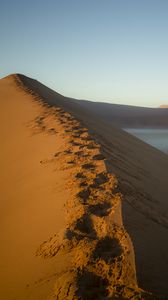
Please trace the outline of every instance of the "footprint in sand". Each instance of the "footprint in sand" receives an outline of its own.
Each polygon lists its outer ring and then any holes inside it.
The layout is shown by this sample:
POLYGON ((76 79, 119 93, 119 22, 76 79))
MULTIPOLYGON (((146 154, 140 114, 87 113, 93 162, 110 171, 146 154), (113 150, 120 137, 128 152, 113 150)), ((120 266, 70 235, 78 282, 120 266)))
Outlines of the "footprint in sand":
POLYGON ((111 211, 112 206, 111 203, 107 202, 103 203, 101 203, 93 205, 89 205, 88 210, 91 213, 97 216, 102 217, 109 215, 109 214, 111 211))
POLYGON ((90 218, 87 214, 84 214, 82 217, 77 220, 74 226, 74 230, 76 230, 81 232, 85 234, 92 234, 92 236, 94 232, 92 220, 90 218))
POLYGON ((77 280, 77 297, 79 297, 78 299, 86 300, 99 299, 105 299, 105 298, 108 294, 108 288, 107 290, 108 285, 108 281, 90 271, 84 269, 78 273, 77 280))
POLYGON ((97 144, 93 143, 90 143, 86 145, 87 149, 91 149, 89 150, 95 149, 99 149, 99 146, 97 144))
POLYGON ((71 140, 68 142, 74 146, 82 146, 82 144, 78 142, 73 141, 75 140, 71 140))
POLYGON ((93 170, 97 167, 93 164, 91 163, 86 163, 82 165, 82 168, 87 170, 88 169, 93 170))
POLYGON ((91 192, 89 188, 88 188, 81 190, 77 195, 77 197, 81 199, 83 203, 83 204, 87 204, 86 203, 88 199, 91 194, 91 192))
POLYGON ((86 175, 84 173, 80 172, 76 174, 75 177, 75 178, 80 179, 86 179, 86 175))
POLYGON ((93 253, 93 258, 96 259, 102 259, 107 263, 111 263, 114 259, 122 254, 123 250, 120 244, 118 239, 109 237, 108 236, 104 238, 98 241, 98 242, 93 253))
POLYGON ((105 158, 106 157, 102 154, 97 154, 93 156, 92 159, 95 160, 104 160, 105 158))

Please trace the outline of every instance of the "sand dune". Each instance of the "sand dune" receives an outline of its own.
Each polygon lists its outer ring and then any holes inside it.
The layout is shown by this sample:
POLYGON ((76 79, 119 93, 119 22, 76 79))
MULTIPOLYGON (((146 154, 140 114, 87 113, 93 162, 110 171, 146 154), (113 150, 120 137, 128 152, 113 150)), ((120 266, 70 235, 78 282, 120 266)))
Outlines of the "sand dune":
POLYGON ((164 110, 160 108, 156 108, 138 107, 134 106, 122 105, 106 103, 95 102, 80 100, 81 106, 88 109, 98 116, 104 120, 117 127, 124 128, 168 128, 168 110, 166 109, 164 110))
POLYGON ((168 108, 168 105, 164 104, 165 105, 160 105, 160 108, 168 108))
POLYGON ((66 263, 66 258, 59 257, 56 261, 45 261, 34 258, 36 250, 42 241, 46 239, 56 231, 61 229, 65 222, 64 213, 64 204, 70 197, 69 192, 64 188, 67 181, 67 173, 61 170, 57 170, 58 166, 53 162, 54 154, 64 147, 64 141, 54 134, 49 121, 48 130, 45 134, 35 123, 40 121, 37 117, 42 114, 44 110, 42 106, 33 101, 31 95, 25 93, 17 88, 14 78, 10 77, 0 81, 0 108, 1 114, 0 137, 1 148, 0 155, 0 163, 1 167, 0 182, 1 205, 0 214, 1 231, 0 244, 0 255, 1 277, 0 299, 6 300, 13 299, 47 299, 49 288, 55 280, 55 273, 62 270, 62 264, 61 260, 66 263))
POLYGON ((0 101, 2 115, 1 120, 1 185, 2 205, 1 214, 2 230, 1 265, 3 269, 3 275, 1 279, 3 299, 71 299, 118 299, 168 299, 168 289, 167 285, 168 271, 168 243, 166 239, 168 231, 168 204, 167 200, 168 188, 168 157, 159 151, 149 146, 119 129, 116 129, 102 121, 74 100, 62 96, 34 80, 21 75, 12 75, 0 81, 1 96, 0 101), (54 290, 51 288, 56 281, 54 290))

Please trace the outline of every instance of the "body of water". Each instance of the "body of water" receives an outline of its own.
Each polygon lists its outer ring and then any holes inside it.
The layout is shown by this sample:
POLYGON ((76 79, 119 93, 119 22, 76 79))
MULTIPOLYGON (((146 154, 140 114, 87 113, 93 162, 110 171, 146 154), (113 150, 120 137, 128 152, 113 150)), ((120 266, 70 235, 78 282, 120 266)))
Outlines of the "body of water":
POLYGON ((133 135, 137 137, 145 142, 166 153, 167 155, 168 153, 168 129, 146 129, 129 128, 125 128, 124 130, 133 135))

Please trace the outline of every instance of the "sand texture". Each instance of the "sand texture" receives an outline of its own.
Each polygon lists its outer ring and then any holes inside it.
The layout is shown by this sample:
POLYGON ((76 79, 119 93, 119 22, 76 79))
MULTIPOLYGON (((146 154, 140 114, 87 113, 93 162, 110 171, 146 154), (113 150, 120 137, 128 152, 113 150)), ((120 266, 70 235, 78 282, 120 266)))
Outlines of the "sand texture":
POLYGON ((0 299, 6 300, 15 299, 46 299, 50 288, 55 280, 55 273, 62 270, 62 266, 66 264, 66 259, 61 257, 54 261, 50 261, 46 262, 35 257, 36 250, 42 241, 46 239, 64 226, 65 221, 64 204, 70 197, 69 192, 64 188, 69 175, 63 170, 58 170, 58 166, 55 163, 55 153, 64 147, 64 140, 60 139, 59 134, 56 135, 52 126, 52 121, 49 120, 44 133, 44 128, 39 127, 43 112, 48 114, 41 105, 36 103, 29 94, 26 94, 17 87, 14 79, 10 77, 0 82, 0 107, 1 114, 0 137, 1 148, 0 153, 0 192, 1 196, 0 223, 1 232, 0 239, 0 267, 1 271, 0 288, 0 299))
POLYGON ((168 299, 168 289, 167 285, 168 271, 168 243, 166 239, 168 232, 168 204, 167 200, 168 184, 168 160, 167 156, 126 133, 118 129, 111 127, 83 108, 74 100, 63 97, 36 81, 20 75, 13 75, 0 80, 1 129, 1 155, 0 159, 1 167, 1 247, 0 252, 2 273, 1 278, 1 299, 8 299, 48 299, 53 300, 70 299, 168 299))

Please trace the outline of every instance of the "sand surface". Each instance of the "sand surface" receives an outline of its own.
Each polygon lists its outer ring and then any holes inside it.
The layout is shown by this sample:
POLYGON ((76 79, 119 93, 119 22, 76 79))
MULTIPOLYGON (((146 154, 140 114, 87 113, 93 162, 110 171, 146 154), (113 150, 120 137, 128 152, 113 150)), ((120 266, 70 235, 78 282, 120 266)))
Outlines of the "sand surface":
POLYGON ((167 198, 168 192, 168 159, 167 155, 148 145, 138 139, 123 131, 114 127, 110 124, 99 118, 87 109, 81 107, 80 102, 60 95, 38 82, 24 76, 20 76, 24 84, 30 89, 38 93, 45 101, 51 105, 58 105, 70 112, 84 124, 101 146, 101 150, 107 158, 106 165, 107 171, 115 174, 119 182, 119 190, 123 193, 122 210, 124 225, 131 237, 134 246, 136 263, 137 277, 140 286, 147 290, 168 296, 168 287, 167 283, 168 273, 167 263, 168 255, 168 241, 166 237, 168 234, 168 202, 167 198))
POLYGON ((108 295, 118 294, 118 288, 123 295, 132 296, 143 292, 137 287, 134 254, 131 241, 123 226, 121 212, 121 195, 115 191, 117 184, 116 176, 107 173, 104 161, 105 157, 100 153, 100 147, 89 134, 87 128, 82 127, 79 122, 68 113, 59 108, 50 108, 42 103, 39 98, 23 88, 17 76, 10 76, 1 81, 1 109, 3 113, 1 117, 1 185, 1 247, 0 252, 2 273, 1 278, 1 298, 6 299, 69 299, 86 299, 101 298, 108 295))
MULTIPOLYGON (((0 298, 4 300, 15 299, 44 299, 48 296, 49 288, 52 284, 56 272, 62 269, 62 258, 59 258, 55 261, 46 261, 35 258, 35 253, 40 243, 59 230, 64 226, 65 219, 63 206, 70 196, 65 187, 67 176, 66 172, 58 169, 54 163, 43 164, 39 162, 53 157, 55 152, 57 152, 64 147, 64 142, 60 137, 52 134, 36 130, 34 123, 34 119, 40 115, 43 109, 33 101, 31 96, 16 88, 15 80, 11 77, 0 82, 0 109, 1 113, 0 122, 0 142, 1 146, 0 157, 0 192, 1 196, 0 211, 0 225, 1 229, 0 242, 0 267, 1 271, 0 284, 0 298)), ((64 264, 66 258, 63 259, 64 264)))
POLYGON ((1 292, 3 299, 81 299, 114 299, 119 296, 125 299, 162 299, 158 296, 163 294, 164 299, 168 298, 167 279, 168 244, 166 239, 168 227, 168 204, 167 200, 168 188, 168 160, 167 156, 126 133, 107 124, 85 109, 72 99, 65 98, 36 81, 20 75, 10 76, 0 81, 0 93, 1 119, 0 130, 1 156, 0 160, 1 168, 1 210, 2 246, 0 250, 2 275, 1 280, 2 287, 1 292), (156 294, 159 298, 144 292, 141 288, 156 294))

